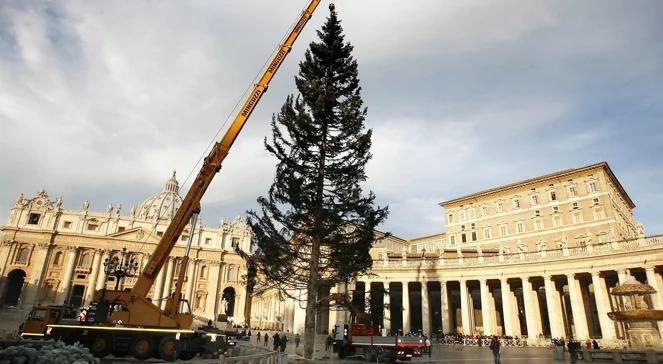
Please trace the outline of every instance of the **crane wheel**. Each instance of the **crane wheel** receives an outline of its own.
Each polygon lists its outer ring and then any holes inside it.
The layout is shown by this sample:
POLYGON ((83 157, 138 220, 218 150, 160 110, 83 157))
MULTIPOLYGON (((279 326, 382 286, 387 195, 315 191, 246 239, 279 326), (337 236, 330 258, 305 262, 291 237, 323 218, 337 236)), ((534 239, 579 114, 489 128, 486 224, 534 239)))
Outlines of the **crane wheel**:
POLYGON ((111 353, 112 349, 112 342, 110 337, 106 335, 98 335, 100 336, 95 336, 90 340, 89 345, 89 349, 90 353, 94 355, 95 357, 102 358, 106 356, 111 353))
POLYGON ((132 340, 129 346, 129 353, 135 358, 139 360, 145 360, 153 356, 156 348, 156 346, 153 339, 147 336, 138 336, 132 340))
POLYGON ((165 337, 160 341, 158 349, 159 355, 163 360, 170 361, 174 361, 178 359, 178 344, 176 339, 172 337, 165 337))
POLYGON ((179 359, 182 360, 189 360, 195 357, 197 354, 196 352, 186 351, 182 351, 179 355, 179 359))

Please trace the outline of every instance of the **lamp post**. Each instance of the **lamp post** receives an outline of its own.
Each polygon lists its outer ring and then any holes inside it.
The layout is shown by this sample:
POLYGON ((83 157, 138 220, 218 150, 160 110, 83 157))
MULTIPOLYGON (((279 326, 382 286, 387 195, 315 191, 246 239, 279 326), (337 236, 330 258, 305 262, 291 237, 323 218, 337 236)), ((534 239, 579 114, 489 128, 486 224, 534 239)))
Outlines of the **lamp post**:
POLYGON ((116 282, 115 286, 115 290, 119 290, 121 280, 125 277, 134 277, 138 269, 138 262, 135 260, 127 261, 127 256, 128 254, 126 248, 123 248, 121 254, 121 258, 115 257, 111 259, 106 258, 103 263, 104 269, 106 276, 114 276, 116 282))

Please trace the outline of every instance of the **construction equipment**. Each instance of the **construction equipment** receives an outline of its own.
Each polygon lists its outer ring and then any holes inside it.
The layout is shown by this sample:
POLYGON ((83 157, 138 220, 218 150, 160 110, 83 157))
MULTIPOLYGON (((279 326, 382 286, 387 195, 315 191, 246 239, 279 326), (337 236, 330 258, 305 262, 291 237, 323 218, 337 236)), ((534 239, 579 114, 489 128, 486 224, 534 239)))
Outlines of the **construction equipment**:
POLYGON ((182 259, 175 291, 168 297, 163 310, 147 297, 150 289, 188 223, 195 227, 195 221, 200 211, 200 201, 221 166, 236 138, 253 111, 299 35, 317 7, 321 0, 311 0, 265 68, 259 81, 254 85, 225 134, 213 147, 204 160, 202 166, 174 217, 131 291, 101 289, 95 292, 92 304, 84 320, 74 323, 63 321, 55 312, 56 308, 46 309, 43 318, 36 307, 30 321, 39 321, 23 325, 40 331, 45 326, 45 332, 24 332, 24 335, 42 335, 70 342, 79 341, 85 345, 97 356, 102 357, 112 352, 122 354, 130 353, 137 358, 142 359, 153 356, 167 360, 188 359, 203 351, 206 343, 215 341, 221 333, 210 330, 191 330, 193 318, 188 307, 188 303, 182 296, 182 289, 188 262, 188 253, 193 235, 189 235, 186 253, 182 259), (35 320, 35 315, 40 316, 41 320, 35 320))
POLYGON ((421 356, 421 352, 425 347, 424 339, 420 337, 400 336, 383 336, 376 324, 372 324, 369 315, 359 310, 352 302, 349 296, 341 293, 333 293, 318 301, 318 305, 329 305, 330 308, 345 309, 350 312, 350 324, 335 325, 335 344, 339 357, 343 358, 357 354, 362 354, 367 361, 394 360, 410 360, 414 357, 421 356))

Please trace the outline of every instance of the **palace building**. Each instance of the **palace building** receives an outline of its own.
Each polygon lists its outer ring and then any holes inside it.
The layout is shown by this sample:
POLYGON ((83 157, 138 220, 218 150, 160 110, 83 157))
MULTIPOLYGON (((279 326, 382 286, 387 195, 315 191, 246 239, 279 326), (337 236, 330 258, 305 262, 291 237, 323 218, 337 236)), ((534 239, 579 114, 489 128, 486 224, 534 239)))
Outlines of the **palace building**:
MULTIPOLYGON (((406 240, 393 237, 377 240, 371 252, 374 261, 371 273, 346 286, 327 287, 330 292, 347 292, 360 309, 372 308, 371 316, 390 331, 433 333, 437 332, 488 335, 526 336, 530 340, 546 337, 602 338, 606 342, 625 338, 623 327, 610 320, 607 314, 617 306, 609 291, 629 275, 652 286, 658 291, 646 304, 656 309, 663 309, 662 299, 663 236, 645 237, 643 229, 633 218, 634 203, 607 164, 603 162, 579 168, 566 170, 482 191, 440 203, 444 217, 444 232, 406 240)), ((268 290, 253 297, 252 319, 258 326, 303 332, 305 304, 291 299, 280 300, 276 293, 268 290)), ((348 318, 341 311, 320 312, 318 319, 318 332, 327 332, 348 318)))
MULTIPOLYGON (((104 263, 116 257, 121 260, 123 248, 127 251, 125 261, 138 261, 138 272, 143 268, 182 201, 177 180, 174 175, 166 181, 164 188, 123 215, 121 206, 108 205, 106 211, 92 212, 88 201, 84 202, 79 210, 64 210, 62 198, 51 199, 43 189, 30 199, 20 195, 11 209, 8 223, 1 228, 0 253, 0 305, 30 307, 40 303, 69 303, 77 307, 89 303, 95 290, 116 287, 115 277, 105 275, 104 263)), ((251 233, 247 225, 239 218, 230 223, 221 221, 217 227, 205 227, 198 223, 196 227, 187 226, 169 260, 160 272, 149 296, 163 305, 176 284, 181 260, 189 235, 193 234, 192 247, 184 284, 184 294, 195 317, 205 321, 216 317, 220 313, 226 313, 236 322, 243 322, 246 298, 246 264, 234 251, 235 244, 248 251, 251 243, 251 233)), ((120 281, 122 288, 131 288, 138 277, 126 277, 120 281)))
MULTIPOLYGON (((625 339, 624 328, 607 318, 617 305, 609 290, 630 276, 658 290, 646 302, 649 307, 663 310, 663 236, 645 236, 643 227, 632 218, 635 205, 606 162, 557 172, 474 193, 440 203, 445 222, 441 232, 427 236, 405 239, 377 232, 371 255, 374 261, 371 273, 355 282, 321 289, 320 299, 333 291, 350 294, 355 305, 367 312, 388 331, 482 335, 526 336, 533 344, 544 337, 601 338, 604 343, 625 339)), ((103 212, 91 212, 86 201, 79 210, 62 209, 62 199, 51 200, 43 190, 30 199, 20 195, 11 210, 8 224, 1 228, 0 264, 2 304, 30 306, 35 303, 68 302, 79 306, 89 302, 95 289, 115 287, 115 281, 104 273, 104 261, 120 255, 124 247, 142 268, 182 201, 175 175, 166 182, 164 189, 123 215, 120 206, 110 206, 103 212)), ((225 311, 236 322, 249 322, 252 327, 303 333, 306 292, 289 292, 291 297, 302 297, 298 302, 271 289, 259 290, 247 301, 245 263, 234 251, 234 245, 250 252, 252 233, 239 217, 229 224, 222 221, 217 228, 198 226, 186 228, 167 265, 162 269, 150 295, 155 299, 167 297, 175 286, 185 242, 194 233, 194 244, 183 292, 198 319, 214 318, 225 311)), ((348 320, 348 312, 322 309, 318 313, 317 332, 325 333, 348 320)), ((125 278, 121 286, 130 289, 136 278, 125 278)))

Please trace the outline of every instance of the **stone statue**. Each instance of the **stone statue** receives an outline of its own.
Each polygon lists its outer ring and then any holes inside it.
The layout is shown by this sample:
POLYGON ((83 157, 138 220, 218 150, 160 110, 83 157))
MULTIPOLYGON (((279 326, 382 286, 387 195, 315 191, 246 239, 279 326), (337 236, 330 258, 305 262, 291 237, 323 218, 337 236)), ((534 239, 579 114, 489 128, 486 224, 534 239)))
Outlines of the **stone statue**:
POLYGON ((483 256, 483 253, 481 245, 477 245, 477 252, 478 256, 483 256))
POLYGON ((57 209, 60 209, 62 205, 63 201, 62 197, 60 196, 59 195, 56 199, 56 200, 54 204, 57 209))
POLYGON ((113 208, 113 207, 112 203, 108 205, 107 208, 107 212, 108 214, 112 214, 113 208))
POLYGON ((537 242, 537 248, 539 252, 545 251, 547 249, 547 245, 545 241, 542 239, 537 242))
POLYGON ((130 215, 133 217, 135 217, 136 213, 136 209, 135 205, 133 206, 132 207, 130 211, 130 215))
POLYGON ((566 236, 562 236, 558 242, 559 248, 562 249, 566 249, 568 248, 568 244, 567 241, 566 236))
POLYGON ((120 205, 119 203, 116 210, 116 213, 119 217, 121 212, 122 207, 121 203, 120 205))
POLYGON ((523 242, 519 240, 517 244, 518 252, 522 254, 523 253, 527 253, 527 251, 528 249, 526 244, 522 243, 523 242))
POLYGON ((17 198, 16 200, 16 204, 22 204, 24 197, 23 193, 20 193, 17 198))
POLYGON ((226 314, 228 309, 229 304, 227 300, 224 297, 221 302, 221 314, 226 314))
POLYGON ((82 206, 82 210, 86 212, 88 211, 90 204, 88 200, 87 199, 83 202, 82 206))
POLYGON ((403 260, 407 259, 407 253, 404 249, 402 252, 402 258, 403 260))

